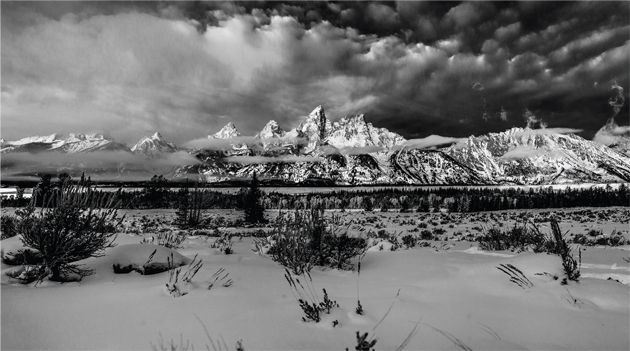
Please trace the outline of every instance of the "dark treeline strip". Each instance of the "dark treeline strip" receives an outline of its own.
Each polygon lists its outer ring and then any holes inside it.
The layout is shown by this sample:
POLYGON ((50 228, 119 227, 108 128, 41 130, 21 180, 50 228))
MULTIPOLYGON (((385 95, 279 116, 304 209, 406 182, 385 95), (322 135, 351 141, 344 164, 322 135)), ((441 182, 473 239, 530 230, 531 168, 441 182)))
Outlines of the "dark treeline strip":
POLYGON ((425 189, 378 189, 366 191, 337 191, 330 193, 323 193, 299 195, 281 194, 274 192, 263 195, 262 199, 264 207, 268 209, 288 209, 304 207, 319 207, 327 209, 377 209, 384 210, 395 209, 405 211, 415 210, 421 212, 437 211, 443 209, 453 212, 470 212, 515 209, 580 207, 588 206, 593 207, 630 206, 630 193, 626 184, 614 189, 610 186, 582 189, 572 189, 554 190, 550 187, 536 190, 483 188, 479 189, 455 188, 425 189))
MULTIPOLYGON (((517 209, 536 209, 553 208, 630 206, 630 194, 628 186, 624 184, 615 189, 611 187, 569 188, 554 191, 551 187, 534 190, 485 188, 475 189, 462 188, 416 189, 397 189, 393 188, 351 191, 341 190, 328 193, 286 194, 275 192, 261 193, 260 202, 265 209, 289 209, 302 208, 388 210, 415 211, 424 212, 446 210, 453 212, 469 212, 517 209)), ((184 199, 189 193, 170 189, 170 183, 155 182, 141 190, 118 192, 119 209, 151 209, 164 208, 177 209, 184 199)), ((243 209, 248 188, 242 188, 239 192, 232 194, 207 189, 202 189, 201 209, 243 209)), ((3 199, 0 205, 19 207, 26 205, 28 201, 16 199, 3 199)), ((95 191, 95 198, 107 197, 106 193, 95 191)))

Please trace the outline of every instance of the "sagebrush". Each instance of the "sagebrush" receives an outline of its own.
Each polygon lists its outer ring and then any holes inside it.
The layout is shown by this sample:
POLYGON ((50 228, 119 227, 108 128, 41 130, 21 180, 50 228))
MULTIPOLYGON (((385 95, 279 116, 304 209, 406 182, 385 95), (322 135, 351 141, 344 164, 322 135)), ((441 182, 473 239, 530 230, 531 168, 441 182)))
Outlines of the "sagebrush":
POLYGON ((94 274, 92 270, 74 262, 88 258, 103 256, 106 248, 113 247, 116 236, 114 232, 123 219, 118 219, 116 210, 112 207, 117 203, 115 197, 111 197, 109 202, 103 204, 106 209, 100 209, 92 207, 94 192, 90 187, 67 185, 55 193, 53 199, 44 199, 44 203, 52 204, 50 208, 43 208, 37 212, 33 204, 23 210, 19 228, 22 235, 21 239, 25 247, 35 249, 41 257, 41 262, 11 276, 26 282, 36 281, 41 282, 46 278, 55 281, 79 280, 88 275, 94 274))
POLYGON ((275 261, 290 269, 294 275, 301 275, 309 272, 316 265, 340 269, 353 269, 350 259, 362 255, 367 249, 367 243, 365 238, 348 236, 346 232, 341 232, 341 225, 340 218, 333 215, 329 220, 325 217, 322 209, 311 209, 309 210, 296 210, 292 213, 280 214, 271 233, 272 242, 273 242, 267 254, 275 261))

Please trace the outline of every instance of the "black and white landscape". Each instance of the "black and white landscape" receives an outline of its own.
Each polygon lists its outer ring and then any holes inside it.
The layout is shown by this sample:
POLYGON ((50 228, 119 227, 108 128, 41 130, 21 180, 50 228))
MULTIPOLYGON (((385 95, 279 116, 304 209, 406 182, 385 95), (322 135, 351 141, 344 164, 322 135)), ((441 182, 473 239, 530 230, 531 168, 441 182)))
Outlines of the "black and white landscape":
POLYGON ((30 137, 12 142, 5 142, 2 149, 6 166, 5 172, 19 178, 35 175, 45 170, 72 173, 76 176, 84 172, 99 175, 105 180, 149 179, 154 172, 161 172, 175 180, 193 179, 211 183, 240 179, 250 179, 255 172, 260 178, 292 185, 309 184, 334 185, 495 185, 517 184, 530 185, 588 183, 617 183, 630 181, 629 137, 622 136, 612 147, 574 135, 577 130, 546 128, 537 129, 515 127, 502 132, 464 138, 441 137, 434 135, 419 139, 407 139, 384 128, 376 128, 361 115, 346 117, 334 122, 327 118, 322 107, 318 106, 296 127, 286 132, 273 120, 269 121, 259 133, 251 137, 242 136, 232 122, 205 139, 195 139, 179 147, 165 140, 159 132, 144 138, 130 148, 100 134, 70 134, 69 138, 54 134, 44 137, 30 137))
POLYGON ((2 1, 2 9, 0 181, 2 185, 2 349, 152 350, 340 350, 488 350, 628 350, 630 321, 630 107, 630 8, 628 2, 566 1, 514 2, 56 2, 2 1))

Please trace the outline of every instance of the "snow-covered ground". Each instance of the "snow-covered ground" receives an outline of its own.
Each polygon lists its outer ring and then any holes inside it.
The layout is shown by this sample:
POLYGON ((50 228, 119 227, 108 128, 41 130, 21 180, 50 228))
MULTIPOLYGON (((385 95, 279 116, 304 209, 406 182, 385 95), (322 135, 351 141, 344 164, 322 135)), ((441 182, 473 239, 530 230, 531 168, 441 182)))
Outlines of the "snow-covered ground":
MULTIPOLYGON (((203 266, 188 286, 182 286, 187 295, 176 298, 167 293, 168 272, 146 276, 136 273, 114 274, 112 264, 144 263, 156 246, 138 244, 143 236, 122 234, 117 237, 118 246, 107 250, 107 256, 84 260, 96 273, 80 282, 60 284, 47 281, 38 286, 17 284, 4 274, 17 268, 2 264, 2 319, 1 346, 3 350, 145 350, 158 345, 161 336, 166 343, 194 345, 194 349, 213 349, 204 327, 214 342, 234 349, 237 341, 242 340, 245 350, 332 350, 355 349, 357 330, 377 339, 375 350, 396 350, 411 335, 405 350, 462 350, 450 338, 472 349, 497 350, 630 350, 630 286, 629 247, 588 247, 582 254, 582 279, 562 286, 553 276, 563 277, 561 258, 546 254, 480 251, 475 243, 460 241, 431 242, 436 248, 415 248, 397 251, 371 249, 362 260, 361 273, 317 268, 312 271, 312 284, 319 300, 323 299, 322 288, 340 305, 318 323, 301 321, 303 314, 284 276, 284 267, 254 252, 252 238, 235 239, 234 254, 226 255, 210 247, 215 238, 189 237, 178 251, 181 263, 187 263, 196 255, 203 260, 203 266), (511 282, 509 276, 496 267, 510 264, 522 271, 533 286, 524 289, 511 282), (208 290, 212 275, 222 267, 234 282, 229 288, 216 284, 208 290), (356 315, 357 293, 365 315, 356 315)), ((1 241, 5 252, 20 244, 16 237, 1 241)), ((169 251, 162 247, 154 258, 154 262, 166 261, 169 251)), ((397 227, 392 221, 384 220, 388 230, 397 227)), ((173 213, 162 210, 150 212, 160 216, 173 213)), ((626 223, 607 224, 622 230, 626 223)), ((144 213, 130 211, 127 218, 144 213)), ((387 213, 387 218, 392 219, 399 214, 387 213)), ((403 214, 410 219, 419 214, 403 214)), ((456 227, 448 230, 466 230, 456 227)))
MULTIPOLYGON (((17 198, 17 188, 15 187, 8 187, 6 188, 0 188, 0 197, 4 197, 8 198, 12 196, 17 198)), ((32 188, 29 188, 24 190, 23 197, 26 198, 31 198, 32 196, 32 188)))

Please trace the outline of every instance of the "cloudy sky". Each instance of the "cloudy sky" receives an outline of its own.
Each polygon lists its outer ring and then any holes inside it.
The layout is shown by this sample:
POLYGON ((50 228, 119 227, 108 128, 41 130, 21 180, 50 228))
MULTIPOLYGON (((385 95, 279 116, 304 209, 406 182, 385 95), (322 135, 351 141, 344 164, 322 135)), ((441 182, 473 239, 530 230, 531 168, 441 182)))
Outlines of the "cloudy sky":
POLYGON ((36 134, 106 131, 119 141, 132 145, 141 137, 158 131, 175 144, 214 133, 231 120, 243 135, 254 135, 272 118, 288 131, 315 107, 322 104, 331 120, 363 112, 376 127, 385 127, 408 138, 421 138, 434 134, 451 137, 462 137, 529 125, 581 129, 581 135, 590 139, 617 110, 616 123, 627 126, 629 119, 630 2, 234 2, 1 2, 1 136, 9 141, 36 134))

